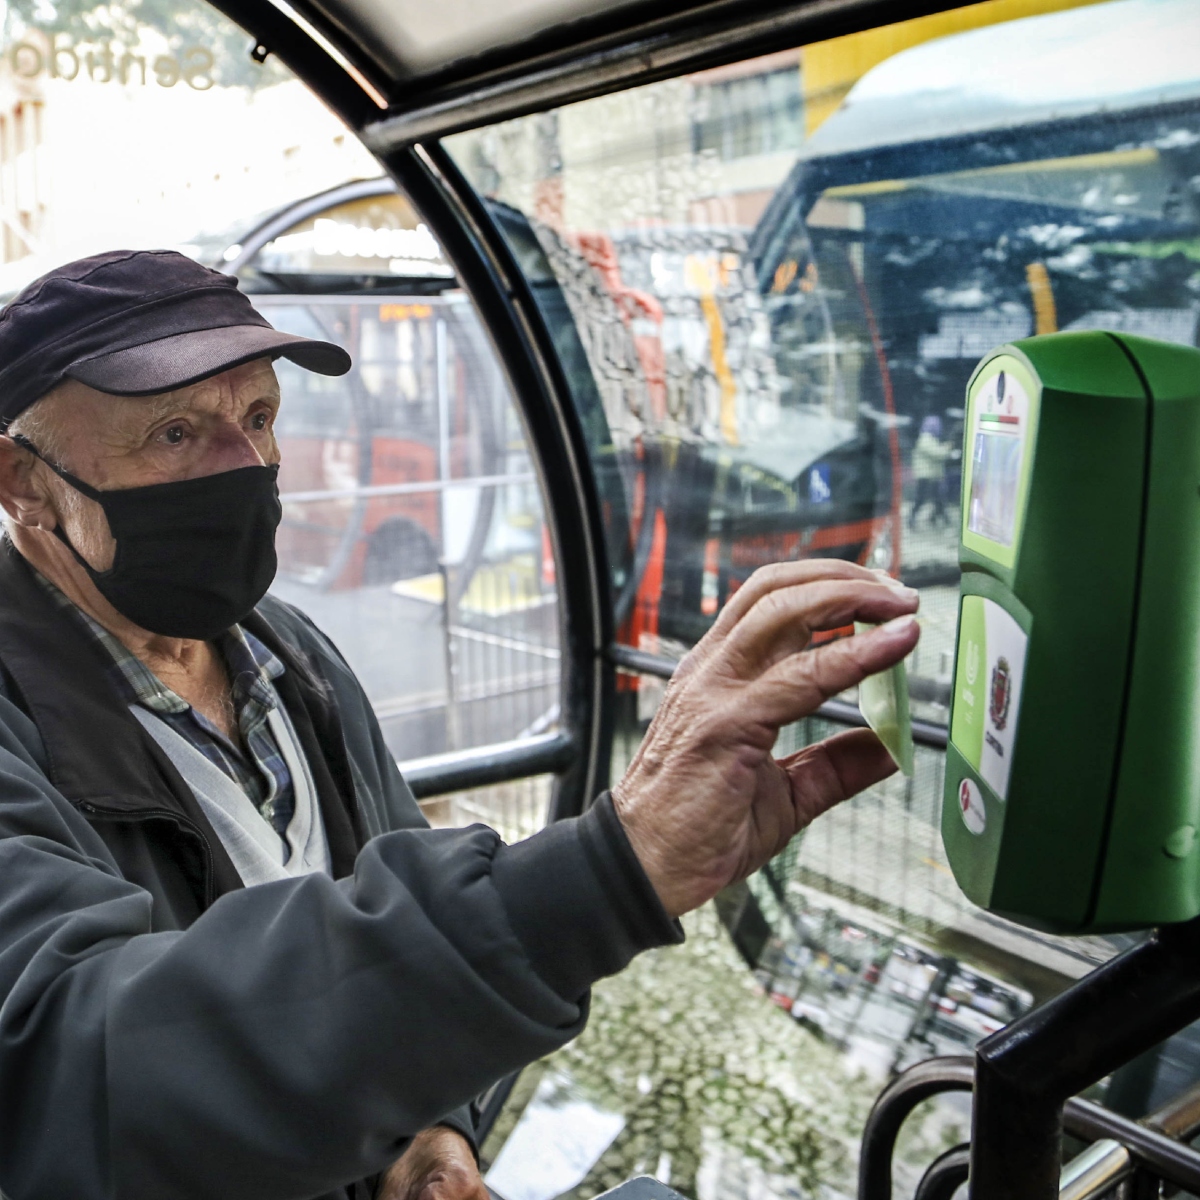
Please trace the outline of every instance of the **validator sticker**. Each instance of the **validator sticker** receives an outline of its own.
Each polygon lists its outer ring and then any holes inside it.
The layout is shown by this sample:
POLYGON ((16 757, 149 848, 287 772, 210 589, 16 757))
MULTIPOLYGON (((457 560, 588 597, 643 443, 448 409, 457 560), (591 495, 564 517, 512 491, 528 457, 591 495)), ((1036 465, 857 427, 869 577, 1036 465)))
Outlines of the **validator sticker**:
POLYGON ((960 784, 958 796, 961 816, 969 832, 975 835, 982 834, 986 826, 986 810, 980 789, 970 778, 964 778, 960 784))
MULTIPOLYGON (((903 774, 911 779, 914 768, 914 752, 906 665, 901 661, 889 669, 864 679, 858 686, 859 708, 868 725, 877 735, 903 774)), ((877 627, 867 623, 855 623, 856 635, 877 627)))
POLYGON ((957 673, 950 732, 952 743, 1002 801, 1007 797, 1029 637, 1006 610, 990 599, 973 595, 963 596, 960 614, 957 673))

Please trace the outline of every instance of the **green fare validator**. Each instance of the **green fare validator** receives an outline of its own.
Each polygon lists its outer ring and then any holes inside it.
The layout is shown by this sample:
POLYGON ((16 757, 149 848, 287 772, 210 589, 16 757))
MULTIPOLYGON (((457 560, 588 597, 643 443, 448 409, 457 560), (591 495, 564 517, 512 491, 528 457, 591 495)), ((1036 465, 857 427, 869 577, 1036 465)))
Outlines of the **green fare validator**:
POLYGON ((1200 351, 1121 333, 1074 331, 1035 337, 998 349, 984 358, 967 385, 959 559, 962 572, 941 830, 949 864, 967 897, 989 911, 1050 932, 1079 934, 1141 928, 1194 918, 1200 905, 1200 351))
MULTIPOLYGON (((904 661, 864 680, 859 684, 859 708, 868 725, 877 735, 903 774, 912 778, 914 766, 914 754, 907 674, 904 661)), ((855 633, 860 634, 875 628, 872 624, 855 623, 855 633)))

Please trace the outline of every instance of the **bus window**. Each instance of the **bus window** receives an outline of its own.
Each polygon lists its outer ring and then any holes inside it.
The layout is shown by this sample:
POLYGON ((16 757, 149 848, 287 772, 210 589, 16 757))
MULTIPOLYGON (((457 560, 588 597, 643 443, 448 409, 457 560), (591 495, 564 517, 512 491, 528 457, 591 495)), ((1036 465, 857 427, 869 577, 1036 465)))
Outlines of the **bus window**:
POLYGON ((271 237, 238 271, 243 288, 249 292, 279 291, 332 293, 358 291, 395 290, 399 282, 405 294, 441 293, 453 280, 454 273, 437 242, 406 197, 393 190, 382 190, 377 183, 353 191, 360 192, 298 221, 271 237))
MULTIPOLYGON (((439 246, 409 202, 386 181, 375 180, 337 190, 262 224, 254 252, 243 252, 234 267, 262 312, 280 329, 339 342, 355 362, 343 378, 317 377, 281 360, 276 368, 288 400, 277 424, 283 462, 280 479, 285 514, 277 541, 281 566, 273 591, 308 611, 347 655, 374 704, 391 751, 402 762, 526 737, 556 728, 559 678, 558 628, 553 567, 537 478, 511 396, 486 334, 439 246)), ((431 803, 428 814, 439 821, 470 822, 485 812, 508 832, 529 831, 525 796, 533 790, 543 822, 551 781, 545 778, 431 803)))
POLYGON ((260 214, 349 179, 378 174, 378 165, 328 109, 271 55, 259 64, 249 56, 251 37, 203 0, 174 0, 150 6, 131 2, 50 5, 18 0, 4 8, 0 78, 0 291, 9 295, 55 264, 120 247, 184 249, 203 259, 229 251, 260 214))
POLYGON ((557 702, 557 633, 552 572, 545 569, 542 510, 536 479, 508 394, 471 306, 460 294, 369 298, 261 297, 261 309, 277 327, 295 332, 315 326, 348 345, 356 362, 350 376, 315 382, 296 368, 279 371, 292 403, 279 425, 285 514, 279 537, 280 575, 274 588, 312 613, 354 663, 378 710, 392 751, 401 760, 519 737, 527 727, 553 725, 549 711, 557 702), (453 710, 431 696, 448 666, 455 674, 453 710))
MULTIPOLYGON (((1107 328, 1196 343, 1200 310, 1200 59, 1200 11, 1188 0, 1115 0, 1094 4, 1048 1, 972 6, 574 104, 448 138, 447 145, 509 241, 564 357, 602 494, 619 640, 628 647, 678 659, 759 564, 828 555, 887 569, 921 590, 923 639, 908 666, 916 716, 945 723, 956 619, 963 393, 972 365, 993 346, 1042 331, 1107 328)), ((919 746, 913 779, 892 779, 827 815, 774 862, 692 919, 683 953, 652 957, 596 990, 592 1027, 571 1047, 526 1076, 489 1144, 497 1190, 511 1196, 588 1195, 646 1169, 690 1195, 854 1193, 852 1145, 874 1094, 893 1072, 930 1055, 962 1052, 1113 955, 1112 940, 1045 937, 977 911, 958 892, 940 845, 942 752, 919 746), (552 1184, 520 1175, 519 1150, 562 1138, 563 1168, 552 1184), (587 1134, 557 1128, 553 1114, 570 1108, 587 1134)), ((935 1147, 966 1139, 970 1113, 951 1104, 931 1111, 899 1158, 909 1192, 935 1147)), ((619 777, 662 693, 661 681, 626 673, 612 773, 619 777)), ((839 728, 816 717, 783 732, 776 753, 797 751, 839 728)))
MULTIPOLYGON (((263 314, 280 329, 335 341, 350 350, 355 368, 344 378, 316 377, 280 359, 283 518, 275 592, 308 612, 342 650, 367 689, 393 756, 405 763, 556 730, 560 676, 554 566, 536 474, 509 390, 487 336, 429 229, 350 131, 273 56, 255 61, 251 36, 200 0, 52 5, 15 0, 4 8, 0 62, 0 294, 6 298, 55 265, 104 250, 168 247, 235 275, 263 314)), ((440 824, 486 820, 515 838, 544 822, 553 779, 542 777, 429 802, 429 816, 440 824)))
MULTIPOLYGON (((720 607, 758 566, 783 558, 830 554, 890 569, 896 567, 898 448, 885 378, 862 340, 862 304, 853 286, 823 290, 813 318, 819 326, 799 370, 790 371, 772 337, 770 308, 758 285, 746 218, 704 209, 703 199, 635 189, 611 206, 602 198, 615 161, 653 149, 639 145, 628 113, 598 140, 584 132, 592 120, 608 118, 565 110, 557 118, 564 142, 572 129, 584 158, 561 166, 562 195, 524 212, 507 194, 528 184, 501 173, 506 185, 492 190, 491 207, 522 258, 542 284, 534 287, 552 326, 571 322, 591 377, 573 376, 603 496, 621 640, 636 649, 694 643, 720 607)), ((451 140, 470 163, 496 147, 513 154, 512 139, 489 132, 451 140)), ((793 54, 781 68, 791 90, 777 83, 762 95, 799 95, 798 57, 793 54)), ((772 149, 766 166, 784 174, 795 152, 772 149)), ((689 105, 676 86, 667 118, 683 120, 689 105)), ((766 204, 770 191, 741 198, 747 213, 766 204)), ((694 157, 708 162, 717 152, 702 147, 694 157)))

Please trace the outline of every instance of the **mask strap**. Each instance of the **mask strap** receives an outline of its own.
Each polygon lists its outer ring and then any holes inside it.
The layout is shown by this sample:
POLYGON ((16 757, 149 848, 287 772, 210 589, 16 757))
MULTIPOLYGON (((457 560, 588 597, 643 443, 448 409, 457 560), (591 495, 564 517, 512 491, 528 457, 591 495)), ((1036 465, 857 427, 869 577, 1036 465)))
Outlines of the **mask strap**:
MULTIPOLYGON (((31 441, 20 433, 13 435, 8 435, 12 441, 31 453, 58 475, 73 488, 88 497, 101 502, 101 492, 58 466, 45 457, 31 441)), ((56 522, 53 534, 67 547, 78 562, 91 575, 98 574, 73 545, 63 529, 61 522, 56 522)))
POLYGON ((10 434, 10 440, 31 453, 73 488, 85 496, 102 503, 102 492, 64 469, 43 455, 39 449, 26 437, 19 433, 14 435, 10 434))

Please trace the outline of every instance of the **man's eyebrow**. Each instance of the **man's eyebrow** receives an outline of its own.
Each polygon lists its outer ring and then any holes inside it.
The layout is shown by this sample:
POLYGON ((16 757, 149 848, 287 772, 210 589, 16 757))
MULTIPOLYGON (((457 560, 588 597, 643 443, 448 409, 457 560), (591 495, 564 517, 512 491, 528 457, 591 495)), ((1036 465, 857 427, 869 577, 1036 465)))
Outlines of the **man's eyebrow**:
POLYGON ((143 417, 147 427, 151 427, 166 417, 170 415, 187 411, 191 406, 190 402, 181 396, 180 392, 176 391, 143 398, 142 402, 145 406, 143 417))
MULTIPOLYGON (((182 416, 192 409, 194 400, 194 395, 185 395, 187 388, 182 388, 175 391, 144 397, 122 397, 122 399, 134 401, 139 407, 137 414, 142 430, 147 432, 163 420, 172 416, 182 416)), ((256 393, 251 403, 269 402, 278 407, 282 400, 278 379, 273 377, 263 380, 263 385, 254 389, 256 393)))
POLYGON ((121 415, 120 426, 127 431, 127 436, 140 440, 148 437, 161 422, 168 418, 185 416, 192 408, 191 399, 180 390, 143 397, 123 397, 134 406, 121 415))

